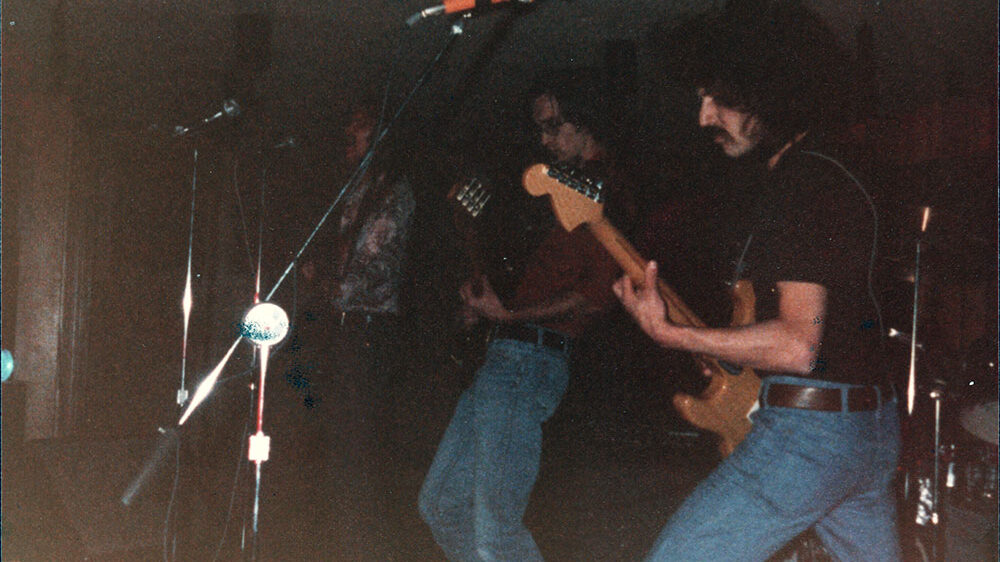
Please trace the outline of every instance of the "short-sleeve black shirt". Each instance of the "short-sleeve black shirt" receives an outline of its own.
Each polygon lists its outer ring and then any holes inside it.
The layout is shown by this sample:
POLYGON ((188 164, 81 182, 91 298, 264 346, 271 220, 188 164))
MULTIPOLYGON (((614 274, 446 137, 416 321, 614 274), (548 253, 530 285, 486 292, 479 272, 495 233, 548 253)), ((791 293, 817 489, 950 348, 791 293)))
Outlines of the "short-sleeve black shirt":
MULTIPOLYGON (((746 253, 746 274, 753 281, 757 297, 759 320, 777 316, 777 283, 784 281, 808 282, 823 285, 827 290, 826 317, 813 320, 823 324, 823 337, 810 377, 848 383, 865 384, 881 383, 885 376, 884 362, 879 353, 880 325, 869 287, 869 268, 875 235, 873 209, 861 188, 836 164, 816 154, 828 155, 822 150, 806 145, 791 149, 765 178, 752 227, 752 238, 746 253)), ((764 371, 760 375, 781 374, 764 371)))

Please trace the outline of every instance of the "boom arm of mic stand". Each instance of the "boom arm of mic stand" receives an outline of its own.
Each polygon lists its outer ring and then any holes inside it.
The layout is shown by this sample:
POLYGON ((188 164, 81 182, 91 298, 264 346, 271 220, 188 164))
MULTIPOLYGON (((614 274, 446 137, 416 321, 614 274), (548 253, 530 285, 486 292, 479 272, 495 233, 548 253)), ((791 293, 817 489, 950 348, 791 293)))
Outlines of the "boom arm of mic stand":
POLYGON ((451 34, 448 41, 427 66, 407 96, 389 121, 375 138, 369 150, 358 167, 338 193, 334 200, 328 207, 302 245, 265 298, 268 302, 284 281, 299 259, 344 195, 358 180, 370 163, 377 148, 417 92, 421 88, 444 55, 454 43, 457 37, 464 32, 464 19, 460 19, 451 26, 451 34))
POLYGON ((186 410, 180 419, 178 425, 183 425, 188 418, 198 406, 202 402, 207 398, 218 379, 227 362, 232 355, 243 336, 237 338, 224 357, 211 373, 200 383, 186 410))
MULTIPOLYGON (((370 164, 377 147, 407 106, 456 39, 464 31, 460 20, 451 27, 451 34, 448 41, 429 64, 393 116, 373 142, 369 150, 349 180, 345 184, 286 268, 279 279, 268 293, 264 300, 269 301, 292 269, 348 189, 359 179, 370 164)), ((200 383, 189 404, 177 425, 183 425, 196 408, 208 397, 226 364, 241 340, 242 336, 237 338, 223 358, 208 376, 200 383)))

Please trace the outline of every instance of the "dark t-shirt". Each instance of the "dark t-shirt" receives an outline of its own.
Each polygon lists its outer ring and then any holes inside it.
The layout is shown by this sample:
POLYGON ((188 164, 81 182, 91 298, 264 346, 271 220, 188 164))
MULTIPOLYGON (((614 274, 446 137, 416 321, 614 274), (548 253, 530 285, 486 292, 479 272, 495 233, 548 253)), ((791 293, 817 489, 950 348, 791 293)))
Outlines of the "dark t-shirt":
MULTIPOLYGON (((527 260, 522 277, 511 304, 514 309, 525 308, 551 301, 568 292, 575 292, 583 296, 596 310, 591 314, 549 319, 538 324, 579 338, 599 313, 609 310, 616 301, 611 287, 620 274, 620 267, 611 255, 593 235, 587 225, 581 225, 571 232, 566 232, 561 225, 553 223, 552 230, 527 260)), ((612 224, 624 232, 629 232, 635 212, 628 175, 604 158, 589 161, 576 169, 586 177, 603 184, 604 207, 603 214, 612 224)))
MULTIPOLYGON (((868 384, 884 382, 886 363, 879 352, 880 326, 877 310, 870 295, 868 275, 874 236, 872 209, 860 187, 836 164, 811 152, 827 155, 823 150, 805 146, 786 153, 775 169, 765 179, 747 254, 745 275, 753 281, 757 298, 757 319, 776 318, 778 298, 776 283, 784 280, 822 284, 827 290, 826 317, 813 320, 824 325, 822 340, 810 377, 841 382, 868 384)), ((761 370, 758 375, 778 374, 761 370)))
MULTIPOLYGON (((613 304, 615 298, 611 288, 620 271, 617 264, 594 237, 586 226, 581 226, 569 233, 556 224, 550 234, 542 243, 526 265, 525 272, 512 303, 512 308, 517 309, 547 302, 566 292, 573 291, 582 295, 599 310, 605 310, 613 304)), ((590 321, 590 316, 575 315, 570 317, 550 320, 538 324, 574 336, 579 336, 590 321)))

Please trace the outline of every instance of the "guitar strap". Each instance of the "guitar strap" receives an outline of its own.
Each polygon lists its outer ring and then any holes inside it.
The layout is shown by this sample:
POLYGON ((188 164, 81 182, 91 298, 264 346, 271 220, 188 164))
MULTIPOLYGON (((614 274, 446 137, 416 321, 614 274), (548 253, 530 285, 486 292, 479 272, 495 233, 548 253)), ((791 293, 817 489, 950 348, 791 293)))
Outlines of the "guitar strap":
MULTIPOLYGON (((849 171, 845 165, 833 157, 813 150, 799 150, 798 153, 821 159, 831 164, 851 182, 862 194, 872 213, 872 242, 868 267, 868 278, 867 278, 869 298, 877 319, 881 345, 885 345, 885 328, 880 303, 874 289, 874 272, 877 256, 879 230, 878 229, 878 215, 871 196, 857 177, 849 171)), ((744 261, 753 238, 752 232, 748 237, 734 269, 733 284, 738 281, 748 264, 744 261)), ((759 201, 756 228, 760 227, 761 212, 766 212, 766 203, 759 201)))
POLYGON ((872 243, 867 274, 868 290, 871 303, 876 313, 879 325, 880 344, 884 346, 886 341, 886 332, 880 304, 874 288, 874 273, 877 257, 879 231, 878 226, 878 214, 872 198, 859 179, 846 168, 839 160, 822 153, 804 150, 803 153, 822 159, 831 163, 836 167, 859 189, 871 211, 873 228, 872 237, 872 243))
POLYGON ((746 264, 745 259, 753 238, 753 233, 749 234, 734 268, 734 273, 730 283, 730 287, 735 287, 737 282, 739 281, 746 268, 746 264))

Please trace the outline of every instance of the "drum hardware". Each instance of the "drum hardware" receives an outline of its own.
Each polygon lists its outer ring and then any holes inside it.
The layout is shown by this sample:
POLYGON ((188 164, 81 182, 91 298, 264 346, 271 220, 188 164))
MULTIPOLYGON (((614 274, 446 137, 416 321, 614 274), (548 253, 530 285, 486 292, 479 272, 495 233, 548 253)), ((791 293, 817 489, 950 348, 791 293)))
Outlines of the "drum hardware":
POLYGON ((997 399, 992 401, 984 402, 963 408, 959 415, 959 424, 971 435, 995 447, 1000 445, 1000 427, 997 422, 1000 418, 1000 412, 997 399))
POLYGON ((909 334, 903 334, 897 331, 891 336, 906 341, 909 345, 909 360, 906 390, 906 414, 911 423, 914 422, 914 408, 919 388, 927 389, 927 395, 933 403, 933 446, 932 471, 930 475, 915 473, 914 467, 907 466, 904 474, 903 489, 903 500, 910 500, 912 480, 916 493, 916 505, 915 516, 912 521, 918 528, 929 527, 927 548, 921 543, 921 551, 927 549, 930 553, 925 553, 930 560, 937 560, 940 540, 939 489, 941 461, 941 450, 942 406, 945 396, 945 384, 938 379, 924 387, 917 384, 917 364, 918 350, 920 343, 918 337, 918 321, 920 317, 921 267, 922 240, 927 233, 927 228, 931 213, 931 207, 922 207, 920 228, 916 238, 915 253, 913 265, 913 292, 911 326, 909 334))

